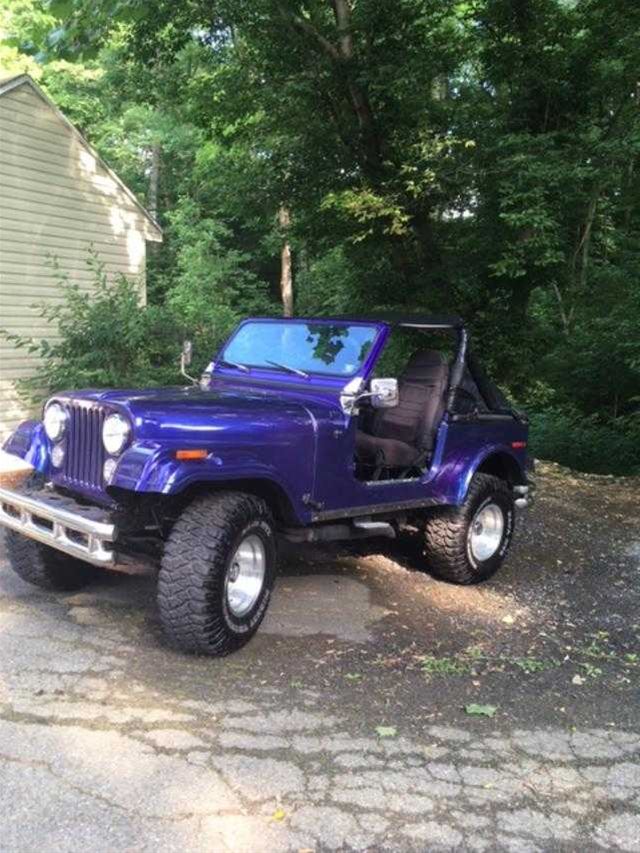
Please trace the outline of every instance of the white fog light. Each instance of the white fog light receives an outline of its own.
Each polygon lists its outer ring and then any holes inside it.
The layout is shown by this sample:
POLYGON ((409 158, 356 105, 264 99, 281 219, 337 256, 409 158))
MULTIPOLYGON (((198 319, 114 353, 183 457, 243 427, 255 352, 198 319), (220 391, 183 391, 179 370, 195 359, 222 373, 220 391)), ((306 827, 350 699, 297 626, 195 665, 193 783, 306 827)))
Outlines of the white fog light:
POLYGON ((102 431, 103 444, 108 454, 113 455, 119 454, 124 448, 129 436, 131 429, 129 422, 120 414, 111 414, 105 419, 102 431))
POLYGON ((64 434, 67 424, 67 414, 61 405, 57 403, 51 403, 46 409, 44 413, 44 425, 45 431, 49 439, 54 442, 60 440, 64 434))
POLYGON ((65 454, 65 449, 63 444, 57 444, 53 446, 51 453, 51 461, 54 467, 59 468, 62 466, 64 460, 65 454))
POLYGON ((117 467, 117 460, 109 458, 105 462, 103 468, 103 477, 105 484, 109 484, 113 478, 117 467))

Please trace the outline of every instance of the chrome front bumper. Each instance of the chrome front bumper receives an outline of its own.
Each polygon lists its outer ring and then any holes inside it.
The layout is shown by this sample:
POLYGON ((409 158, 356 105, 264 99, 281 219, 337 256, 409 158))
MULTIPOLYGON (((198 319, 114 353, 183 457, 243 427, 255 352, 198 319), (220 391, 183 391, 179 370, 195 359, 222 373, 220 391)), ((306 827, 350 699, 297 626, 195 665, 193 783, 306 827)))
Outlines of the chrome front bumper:
POLYGON ((101 567, 115 567, 117 558, 112 547, 117 534, 115 525, 89 517, 95 514, 95 509, 80 506, 69 501, 65 502, 54 494, 36 497, 0 487, 0 525, 69 555, 101 567))

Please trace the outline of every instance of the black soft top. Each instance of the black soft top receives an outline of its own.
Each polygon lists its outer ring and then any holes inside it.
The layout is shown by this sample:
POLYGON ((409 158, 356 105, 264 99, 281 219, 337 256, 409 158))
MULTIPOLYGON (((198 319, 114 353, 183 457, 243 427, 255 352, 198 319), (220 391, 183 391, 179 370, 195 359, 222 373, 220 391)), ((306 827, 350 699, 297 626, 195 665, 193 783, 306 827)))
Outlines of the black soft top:
POLYGON ((464 321, 460 316, 454 315, 388 313, 384 312, 374 313, 351 315, 342 315, 323 319, 334 319, 340 321, 350 321, 380 323, 384 323, 395 326, 431 329, 439 329, 443 328, 460 329, 464 327, 464 321))

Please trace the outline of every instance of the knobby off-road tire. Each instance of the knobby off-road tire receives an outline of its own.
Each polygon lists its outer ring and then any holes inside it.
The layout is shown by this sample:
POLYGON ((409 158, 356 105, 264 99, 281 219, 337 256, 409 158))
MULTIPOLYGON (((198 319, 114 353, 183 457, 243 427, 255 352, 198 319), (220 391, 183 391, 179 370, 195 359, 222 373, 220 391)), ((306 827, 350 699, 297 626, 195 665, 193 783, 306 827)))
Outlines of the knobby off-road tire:
POLYGON ((15 573, 28 583, 49 591, 73 591, 83 588, 95 579, 98 571, 93 566, 26 537, 14 531, 6 531, 6 546, 9 563, 15 573))
POLYGON ((266 503, 257 497, 241 493, 225 492, 200 498, 188 506, 176 523, 166 544, 158 581, 158 604, 162 625, 169 640, 181 650, 214 656, 224 655, 240 648, 255 634, 266 612, 276 576, 276 543, 273 519, 266 503), (243 598, 237 591, 240 577, 253 577, 261 574, 261 579, 252 586, 250 579, 243 598), (248 567, 248 576, 241 574, 241 566, 248 567))
POLYGON ((439 578, 458 584, 473 584, 488 579, 497 571, 504 559, 512 539, 515 515, 512 491, 504 480, 490 475, 476 474, 472 479, 465 502, 459 507, 447 507, 433 511, 427 518, 424 528, 424 553, 428 569, 439 578), (483 524, 486 535, 486 545, 482 542, 483 524))

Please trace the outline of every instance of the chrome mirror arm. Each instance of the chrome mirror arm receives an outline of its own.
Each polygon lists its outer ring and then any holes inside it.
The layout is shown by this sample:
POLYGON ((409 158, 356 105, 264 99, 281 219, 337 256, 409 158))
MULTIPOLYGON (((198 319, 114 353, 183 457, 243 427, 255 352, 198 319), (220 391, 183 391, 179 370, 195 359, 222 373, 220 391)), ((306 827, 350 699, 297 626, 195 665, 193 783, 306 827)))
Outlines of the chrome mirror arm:
POLYGON ((181 356, 180 363, 180 373, 194 385, 198 385, 199 387, 200 382, 196 379, 186 372, 186 360, 184 351, 181 356))

